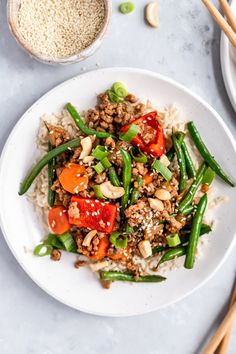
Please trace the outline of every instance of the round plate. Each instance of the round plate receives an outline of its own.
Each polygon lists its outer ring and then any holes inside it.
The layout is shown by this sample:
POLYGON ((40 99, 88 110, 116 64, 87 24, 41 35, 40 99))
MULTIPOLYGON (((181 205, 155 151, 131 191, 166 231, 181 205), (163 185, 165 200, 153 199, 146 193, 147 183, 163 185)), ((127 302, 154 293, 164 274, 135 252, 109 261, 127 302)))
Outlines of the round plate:
MULTIPOLYGON (((226 89, 230 100, 233 107, 236 113, 236 79, 235 81, 236 75, 236 49, 235 49, 233 54, 233 49, 226 35, 222 31, 221 40, 221 62, 222 72, 226 89), (232 59, 234 55, 235 59, 232 59)), ((232 0, 231 7, 235 15, 236 15, 236 0, 232 0)))
POLYGON ((236 152, 235 143, 226 125, 215 111, 201 99, 182 86, 163 76, 143 70, 123 68, 112 68, 90 72, 67 81, 46 94, 29 109, 20 120, 13 130, 2 153, 0 168, 0 216, 1 226, 8 245, 20 264, 30 277, 46 292, 65 304, 82 311, 99 315, 114 316, 127 316, 145 313, 159 309, 182 298, 204 283, 218 269, 232 247, 236 228, 236 219, 233 212, 236 202, 236 189, 232 189, 217 178, 214 184, 215 188, 219 188, 221 195, 229 198, 228 203, 215 210, 215 218, 218 222, 216 228, 209 237, 209 242, 202 257, 197 261, 193 270, 179 269, 169 273, 167 281, 159 284, 134 284, 118 282, 113 284, 110 290, 104 290, 95 275, 85 268, 78 270, 73 267, 74 255, 64 253, 60 262, 52 262, 49 257, 41 258, 33 256, 31 250, 42 240, 43 233, 32 207, 25 197, 18 197, 19 184, 37 156, 37 151, 35 141, 40 117, 45 113, 57 112, 69 101, 79 105, 81 110, 93 107, 96 102, 96 94, 107 89, 116 81, 123 81, 132 93, 143 99, 149 99, 155 104, 161 105, 176 104, 185 120, 194 120, 207 144, 219 161, 232 176, 236 165, 236 152))

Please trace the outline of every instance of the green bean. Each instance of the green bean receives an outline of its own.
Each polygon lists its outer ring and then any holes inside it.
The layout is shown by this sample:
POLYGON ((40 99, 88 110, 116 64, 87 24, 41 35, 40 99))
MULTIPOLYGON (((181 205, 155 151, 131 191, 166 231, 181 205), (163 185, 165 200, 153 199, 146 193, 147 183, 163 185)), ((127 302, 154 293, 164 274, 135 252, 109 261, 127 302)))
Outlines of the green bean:
POLYGON ((26 193, 32 184, 35 179, 44 167, 53 159, 67 150, 73 148, 78 147, 80 143, 80 140, 81 139, 77 138, 70 141, 55 148, 49 152, 35 165, 33 167, 27 176, 23 181, 20 186, 19 195, 22 195, 26 193))
POLYGON ((132 173, 131 158, 130 154, 125 150, 122 148, 121 147, 120 151, 123 161, 123 187, 125 191, 125 193, 122 198, 121 202, 123 209, 127 207, 129 199, 130 193, 131 177, 132 173))
MULTIPOLYGON (((55 191, 51 191, 53 190, 51 188, 55 180, 55 168, 56 160, 54 157, 48 164, 48 203, 50 207, 53 207, 55 200, 55 191)), ((52 146, 50 142, 48 144, 48 149, 49 153, 52 149, 52 146)))
MULTIPOLYGON (((181 244, 185 244, 189 241, 189 237, 191 232, 191 226, 189 229, 185 229, 181 230, 181 244)), ((202 236, 211 232, 212 230, 210 226, 206 224, 202 224, 200 232, 200 236, 202 236)))
POLYGON ((180 175, 179 190, 181 192, 185 190, 186 186, 187 179, 186 166, 185 158, 183 152, 181 148, 181 146, 174 133, 172 134, 172 138, 178 161, 178 163, 180 171, 180 175))
POLYGON ((184 266, 188 269, 192 269, 194 265, 195 259, 195 254, 201 229, 202 221, 207 204, 207 194, 204 194, 201 198, 198 205, 197 204, 197 209, 195 215, 194 215, 192 224, 191 231, 189 238, 184 266))
POLYGON ((84 134, 89 135, 93 135, 97 137, 98 138, 104 138, 113 137, 112 134, 111 134, 107 132, 102 132, 91 129, 86 126, 84 122, 75 108, 71 103, 67 103, 66 108, 67 110, 70 114, 74 121, 76 125, 84 134))
POLYGON ((158 265, 159 265, 167 261, 169 261, 182 256, 186 254, 187 248, 186 246, 178 246, 180 247, 171 248, 165 252, 158 263, 158 265))
POLYGON ((118 187, 120 186, 120 182, 115 169, 114 167, 110 167, 108 171, 110 182, 111 180, 112 185, 118 187))
POLYGON ((184 209, 182 213, 182 215, 187 216, 191 214, 194 210, 194 206, 190 205, 184 209))
POLYGON ((134 188, 131 193, 130 202, 131 206, 133 204, 136 204, 140 196, 140 191, 138 189, 134 188))
POLYGON ((180 202, 179 206, 179 210, 182 214, 186 208, 191 204, 197 191, 199 187, 202 182, 203 177, 205 172, 207 168, 207 167, 204 162, 200 167, 197 173, 196 180, 195 178, 189 190, 183 200, 180 202))
POLYGON ((212 155, 204 143, 198 131, 193 122, 189 122, 188 125, 188 129, 197 148, 203 158, 211 168, 214 172, 215 171, 218 176, 222 178, 225 182, 229 184, 230 186, 235 187, 235 183, 223 170, 212 155))
MULTIPOLYGON (((174 146, 172 146, 169 151, 168 151, 166 155, 170 162, 172 162, 174 158, 175 154, 175 150, 174 146)), ((179 132, 177 135, 177 139, 179 142, 181 146, 184 139, 185 135, 183 132, 179 132)))
MULTIPOLYGON (((183 229, 180 231, 181 245, 187 244, 189 240, 189 236, 191 231, 190 229, 183 229)), ((152 249, 152 254, 154 255, 161 252, 168 250, 170 250, 170 248, 167 244, 166 246, 157 246, 152 249)), ((211 232, 212 230, 210 226, 205 224, 202 224, 200 234, 200 236, 202 236, 211 232)))
POLYGON ((102 271, 100 274, 100 279, 102 280, 119 281, 138 282, 161 282, 165 280, 166 280, 166 278, 162 276, 158 275, 153 275, 141 276, 136 280, 134 275, 131 273, 122 272, 108 271, 102 271))
POLYGON ((196 170, 195 168, 191 157, 186 144, 184 140, 183 141, 181 147, 183 151, 186 163, 186 167, 187 173, 189 177, 189 178, 196 177, 196 170))

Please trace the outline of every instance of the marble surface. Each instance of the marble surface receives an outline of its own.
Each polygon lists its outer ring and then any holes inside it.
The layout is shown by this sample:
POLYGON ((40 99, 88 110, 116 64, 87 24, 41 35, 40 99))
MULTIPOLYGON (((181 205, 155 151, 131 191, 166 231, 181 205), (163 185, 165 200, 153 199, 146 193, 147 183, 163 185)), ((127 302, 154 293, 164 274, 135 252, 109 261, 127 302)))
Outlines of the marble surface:
MULTIPOLYGON (((1 234, 0 241, 0 354, 57 354, 78 353, 82 354, 109 353, 115 354, 122 353, 168 354, 173 352, 177 354, 200 354, 203 344, 222 319, 234 280, 236 267, 235 258, 235 248, 222 268, 207 284, 186 299, 175 305, 154 313, 133 318, 114 319, 97 317, 80 313, 61 304, 51 298, 35 285, 19 266, 7 246, 1 234)), ((156 30, 148 27, 143 20, 143 8, 147 1, 133 0, 136 5, 136 11, 131 16, 120 15, 117 9, 120 0, 113 0, 114 13, 111 27, 102 47, 93 57, 82 63, 66 67, 54 67, 46 66, 31 59, 19 48, 11 36, 6 23, 6 0, 1 0, 0 5, 0 101, 1 105, 0 126, 0 152, 9 133, 25 110, 44 93, 59 83, 73 76, 98 67, 123 66, 146 68, 174 78, 207 100, 221 115, 234 134, 236 133, 236 118, 226 94, 221 73, 219 51, 220 32, 214 24, 200 1, 192 0, 159 0, 160 29, 156 30)), ((236 327, 229 351, 232 354, 236 353, 236 327)))

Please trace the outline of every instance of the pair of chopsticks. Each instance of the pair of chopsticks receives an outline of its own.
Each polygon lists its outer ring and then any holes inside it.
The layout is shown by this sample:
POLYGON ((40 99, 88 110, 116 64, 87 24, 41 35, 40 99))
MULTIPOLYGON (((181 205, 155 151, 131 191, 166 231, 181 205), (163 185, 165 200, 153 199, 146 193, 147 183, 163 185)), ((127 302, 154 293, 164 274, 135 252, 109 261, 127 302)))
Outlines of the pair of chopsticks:
POLYGON ((227 22, 212 2, 211 0, 202 0, 202 1, 216 22, 223 31, 228 38, 232 45, 236 48, 236 18, 232 11, 230 6, 227 0, 219 0, 220 5, 227 19, 227 22))
POLYGON ((226 354, 227 352, 234 320, 236 316, 236 284, 235 286, 232 295, 230 303, 230 307, 228 312, 221 324, 202 353, 203 354, 214 354, 218 348, 217 354, 226 354))

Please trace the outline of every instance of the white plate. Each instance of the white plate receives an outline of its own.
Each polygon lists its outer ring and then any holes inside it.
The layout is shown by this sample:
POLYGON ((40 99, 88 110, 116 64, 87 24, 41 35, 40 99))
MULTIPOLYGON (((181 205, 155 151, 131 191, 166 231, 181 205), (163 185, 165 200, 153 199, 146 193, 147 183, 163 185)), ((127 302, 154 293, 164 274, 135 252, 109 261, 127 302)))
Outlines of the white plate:
POLYGON ((198 97, 185 88, 169 79, 154 73, 142 70, 122 68, 112 68, 90 72, 67 81, 46 94, 29 109, 20 120, 13 130, 3 150, 0 167, 0 216, 2 229, 9 247, 22 267, 37 284, 48 293, 63 303, 82 311, 99 315, 116 316, 124 316, 140 314, 152 311, 177 301, 185 296, 204 283, 219 267, 225 259, 233 245, 234 236, 236 229, 236 219, 234 213, 236 201, 236 190, 229 187, 218 179, 214 185, 219 188, 222 195, 230 198, 229 202, 220 208, 216 209, 215 217, 218 221, 216 230, 209 236, 210 242, 203 257, 197 261, 194 270, 179 269, 170 273, 167 281, 159 284, 143 284, 115 283, 109 291, 102 289, 95 275, 86 269, 77 270, 73 267, 74 255, 64 253, 61 262, 53 262, 48 258, 41 258, 35 257, 24 249, 31 250, 41 239, 43 234, 32 208, 26 198, 17 196, 19 185, 34 160, 37 153, 35 139, 39 124, 39 119, 42 114, 59 111, 68 100, 79 105, 81 110, 91 107, 96 103, 96 94, 105 90, 116 81, 123 81, 131 91, 141 98, 148 98, 155 103, 164 105, 174 103, 181 109, 184 118, 195 121, 204 139, 219 161, 232 176, 236 165, 236 150, 234 141, 227 127, 215 111, 198 97))
MULTIPOLYGON (((232 105, 236 113, 236 49, 233 49, 226 35, 222 32, 221 39, 221 64, 224 81, 226 89, 232 105)), ((232 0, 231 7, 235 15, 236 15, 236 0, 232 0)))

